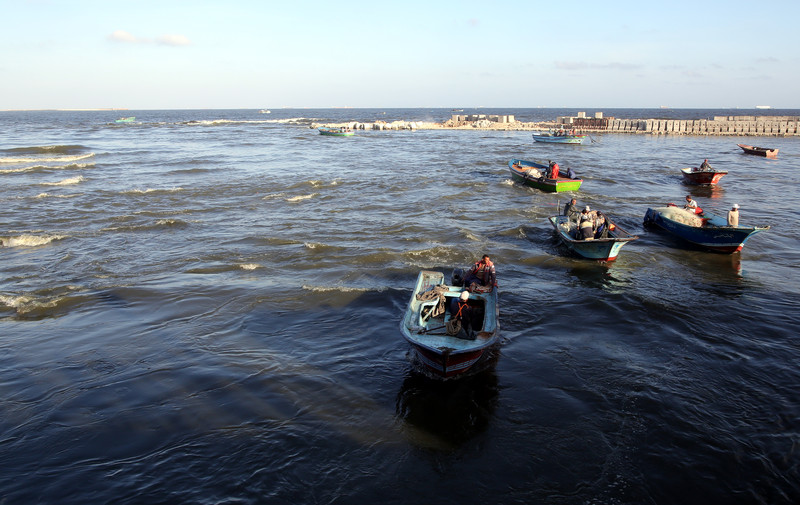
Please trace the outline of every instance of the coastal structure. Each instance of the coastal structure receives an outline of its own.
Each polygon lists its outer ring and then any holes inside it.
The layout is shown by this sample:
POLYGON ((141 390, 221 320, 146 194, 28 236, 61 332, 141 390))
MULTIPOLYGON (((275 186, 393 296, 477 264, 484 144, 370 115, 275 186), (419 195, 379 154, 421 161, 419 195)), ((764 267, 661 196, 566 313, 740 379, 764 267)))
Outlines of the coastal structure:
POLYGON ((710 119, 680 120, 676 119, 621 119, 613 117, 605 117, 602 112, 595 112, 592 117, 587 117, 586 112, 579 112, 577 116, 562 116, 553 121, 531 122, 517 121, 514 115, 486 115, 480 114, 462 115, 456 114, 442 123, 415 121, 396 121, 389 123, 382 121, 371 123, 311 124, 312 129, 322 126, 333 127, 348 127, 355 130, 400 130, 433 129, 526 130, 575 130, 582 133, 622 133, 688 135, 772 136, 800 136, 800 116, 715 116, 710 119))

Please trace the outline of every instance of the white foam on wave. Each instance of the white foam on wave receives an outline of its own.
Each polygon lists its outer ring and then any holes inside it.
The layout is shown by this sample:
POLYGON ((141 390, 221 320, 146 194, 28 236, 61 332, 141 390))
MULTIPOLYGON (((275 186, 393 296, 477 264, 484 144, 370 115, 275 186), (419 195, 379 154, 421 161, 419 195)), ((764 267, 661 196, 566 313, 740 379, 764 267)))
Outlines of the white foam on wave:
POLYGON ((301 195, 293 197, 287 198, 286 201, 288 202, 292 202, 292 203, 301 201, 313 198, 313 197, 318 196, 319 193, 311 193, 313 194, 305 195, 301 195))
POLYGON ((125 190, 120 193, 124 194, 145 194, 157 192, 165 192, 169 193, 172 192, 183 191, 183 188, 177 187, 178 188, 164 189, 157 188, 137 189, 125 190))
POLYGON ((44 192, 35 196, 34 198, 40 199, 41 198, 70 198, 78 196, 77 194, 59 195, 52 194, 45 192, 44 192))
POLYGON ((259 268, 262 268, 262 265, 255 263, 247 263, 245 264, 240 264, 239 267, 244 270, 255 270, 259 268))
POLYGON ((11 169, 0 169, 0 174, 5 173, 20 173, 39 170, 50 170, 73 169, 81 169, 94 166, 94 163, 88 163, 84 164, 55 165, 34 165, 11 169))
POLYGON ((56 240, 67 238, 67 235, 45 235, 41 236, 33 235, 18 235, 20 236, 6 237, 0 237, 0 244, 4 247, 34 247, 44 245, 56 240))
POLYGON ((67 155, 47 157, 42 156, 32 157, 6 157, 0 158, 0 163, 12 164, 21 163, 37 163, 54 162, 67 163, 86 159, 94 156, 94 153, 86 153, 88 154, 74 155, 67 155))
POLYGON ((314 292, 341 292, 345 293, 356 292, 370 292, 374 291, 381 292, 386 290, 387 288, 383 286, 379 287, 358 287, 336 286, 319 286, 307 285, 303 284, 302 289, 314 292))
POLYGON ((80 182, 84 182, 86 180, 82 175, 77 177, 70 178, 55 182, 47 182, 41 183, 41 185, 48 186, 63 186, 79 184, 80 182))

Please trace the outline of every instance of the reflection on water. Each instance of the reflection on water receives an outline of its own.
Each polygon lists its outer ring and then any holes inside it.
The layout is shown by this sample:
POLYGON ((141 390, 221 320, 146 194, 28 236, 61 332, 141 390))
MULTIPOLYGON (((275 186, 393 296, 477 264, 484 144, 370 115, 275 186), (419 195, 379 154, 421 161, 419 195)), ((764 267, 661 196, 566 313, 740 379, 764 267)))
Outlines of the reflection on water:
POLYGON ((716 185, 686 185, 689 192, 695 197, 718 199, 725 196, 725 191, 723 187, 718 184, 716 185))
POLYGON ((486 430, 490 423, 496 405, 498 394, 498 380, 494 367, 490 367, 476 374, 456 380, 444 381, 433 379, 413 371, 407 375, 397 396, 396 407, 397 416, 405 421, 410 432, 420 432, 437 437, 448 449, 454 449, 486 430))

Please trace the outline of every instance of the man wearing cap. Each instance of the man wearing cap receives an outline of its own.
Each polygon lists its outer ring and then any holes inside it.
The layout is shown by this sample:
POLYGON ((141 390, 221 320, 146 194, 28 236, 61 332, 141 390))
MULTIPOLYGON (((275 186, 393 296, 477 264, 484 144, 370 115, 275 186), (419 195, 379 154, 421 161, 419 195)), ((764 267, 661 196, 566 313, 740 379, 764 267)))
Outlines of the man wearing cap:
POLYGON ((737 227, 739 223, 739 211, 738 213, 739 205, 734 203, 732 207, 728 212, 727 217, 727 222, 728 226, 737 227))
POLYGON ((453 299, 450 309, 451 315, 446 331, 454 336, 458 335, 462 328, 466 334, 471 339, 475 337, 472 331, 472 308, 469 306, 468 301, 470 294, 468 290, 463 290, 458 299, 453 299))
POLYGON ((590 240, 594 238, 595 229, 594 216, 589 206, 586 206, 580 215, 579 226, 579 239, 586 240, 590 240))

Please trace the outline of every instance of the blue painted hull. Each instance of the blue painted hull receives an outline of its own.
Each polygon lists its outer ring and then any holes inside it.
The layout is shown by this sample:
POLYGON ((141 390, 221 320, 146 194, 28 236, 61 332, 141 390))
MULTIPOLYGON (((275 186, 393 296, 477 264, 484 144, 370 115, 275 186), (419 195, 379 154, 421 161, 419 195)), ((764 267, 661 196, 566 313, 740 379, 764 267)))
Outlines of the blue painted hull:
POLYGON ((605 261, 612 261, 616 259, 622 247, 632 241, 638 239, 638 237, 630 234, 617 226, 613 231, 609 232, 610 238, 589 240, 582 240, 574 238, 564 226, 569 222, 567 216, 552 216, 548 219, 553 226, 562 243, 575 253, 584 258, 605 261))
POLYGON ((770 228, 768 227, 729 227, 725 218, 706 212, 702 215, 706 223, 702 226, 691 226, 669 218, 657 209, 649 208, 644 216, 644 224, 657 226, 688 242, 713 251, 724 253, 731 253, 742 250, 745 242, 753 235, 770 228))

